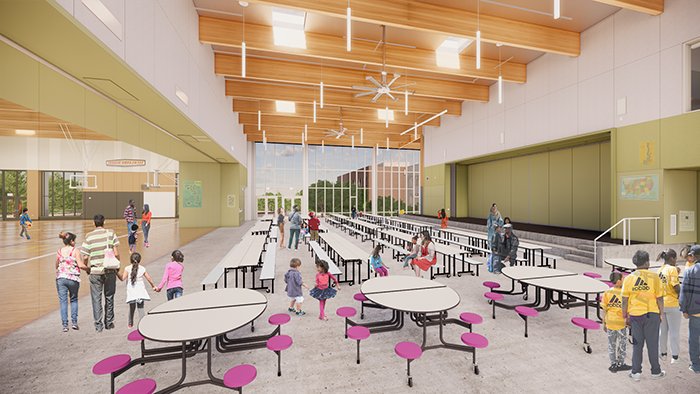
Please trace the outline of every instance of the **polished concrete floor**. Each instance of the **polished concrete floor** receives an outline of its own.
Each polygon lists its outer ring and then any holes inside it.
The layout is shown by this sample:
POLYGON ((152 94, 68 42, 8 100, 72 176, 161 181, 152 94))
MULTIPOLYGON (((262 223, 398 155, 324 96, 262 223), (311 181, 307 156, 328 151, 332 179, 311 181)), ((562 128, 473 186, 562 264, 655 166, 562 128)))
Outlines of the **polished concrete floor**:
MULTIPOLYGON (((29 229, 31 240, 19 236, 20 228, 15 220, 0 222, 0 301, 0 337, 58 308, 59 304, 55 282, 55 266, 56 252, 64 245, 58 235, 61 231, 74 233, 77 237, 76 247, 82 243, 84 236, 95 228, 92 220, 63 220, 39 221, 35 220, 33 227, 29 229)), ((140 230, 137 252, 141 253, 143 262, 148 263, 213 230, 213 228, 179 229, 178 219, 153 219, 149 236, 149 248, 143 247, 143 235, 140 230)), ((122 256, 122 268, 128 264, 127 227, 123 220, 108 220, 104 227, 115 230, 121 244, 119 250, 122 256)), ((80 296, 89 293, 89 278, 83 271, 81 278, 80 296)), ((155 281, 160 281, 162 273, 152 277, 155 281)))

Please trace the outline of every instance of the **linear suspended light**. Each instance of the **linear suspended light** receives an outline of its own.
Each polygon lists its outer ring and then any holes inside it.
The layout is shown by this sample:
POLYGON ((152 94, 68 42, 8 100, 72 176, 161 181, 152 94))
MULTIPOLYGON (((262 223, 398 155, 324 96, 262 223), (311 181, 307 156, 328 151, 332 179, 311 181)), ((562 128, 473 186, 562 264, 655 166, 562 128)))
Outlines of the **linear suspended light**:
POLYGON ((560 0, 554 0, 554 19, 559 19, 561 16, 561 5, 560 0))
POLYGON ((263 142, 265 150, 266 152, 267 148, 267 145, 266 134, 265 130, 263 130, 263 142))
POLYGON ((242 44, 242 74, 241 72, 242 78, 244 78, 246 77, 246 45, 244 41, 242 44))
POLYGON ((262 130, 261 129, 261 112, 259 109, 258 114, 258 131, 262 130))
POLYGON ((476 37, 476 69, 480 69, 481 65, 481 58, 480 60, 481 54, 481 32, 477 30, 476 37))
POLYGON ((354 136, 351 136, 352 145, 352 149, 356 148, 355 147, 354 142, 354 136))
POLYGON ((378 158, 379 155, 379 145, 377 141, 376 148, 376 154, 378 158))
POLYGON ((389 118, 389 114, 388 105, 385 109, 385 115, 386 113, 385 120, 385 124, 386 128, 388 128, 389 118))
POLYGON ((448 112, 448 110, 445 110, 441 112, 426 120, 421 123, 414 126, 401 133, 400 135, 403 135, 414 129, 417 129, 417 127, 421 126, 444 114, 448 112))
POLYGON ((360 135, 361 139, 360 143, 363 144, 363 128, 361 127, 360 133, 361 133, 360 135))
POLYGON ((417 139, 418 139, 417 132, 417 122, 414 122, 414 140, 417 139))
POLYGON ((501 104, 502 104, 503 100, 503 95, 502 76, 499 75, 498 80, 498 103, 501 104))
POLYGON ((325 153, 325 142, 326 141, 322 140, 322 153, 325 153))
POLYGON ((389 149, 389 137, 387 137, 387 152, 389 149))
POLYGON ((408 92, 406 89, 405 94, 405 115, 408 115, 408 92))
POLYGON ((347 12, 347 51, 351 51, 351 9, 348 5, 347 12))
POLYGON ((305 139, 304 138, 305 136, 303 132, 301 135, 301 144, 303 148, 304 144, 305 139))
POLYGON ((313 106, 313 122, 316 123, 316 102, 314 99, 313 106))
POLYGON ((305 125, 304 136, 304 140, 307 141, 308 141, 308 131, 306 123, 305 125))
POLYGON ((324 104, 324 99, 323 86, 323 82, 321 82, 320 85, 320 108, 323 108, 324 104))

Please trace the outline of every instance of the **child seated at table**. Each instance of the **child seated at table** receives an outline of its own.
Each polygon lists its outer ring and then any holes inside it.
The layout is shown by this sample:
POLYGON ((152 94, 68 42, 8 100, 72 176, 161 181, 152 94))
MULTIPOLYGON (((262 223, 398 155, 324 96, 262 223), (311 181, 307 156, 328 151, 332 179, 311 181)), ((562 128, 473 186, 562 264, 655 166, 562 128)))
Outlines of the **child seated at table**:
POLYGON ((405 270, 410 269, 410 263, 413 259, 417 258, 419 253, 420 253, 420 246, 418 243, 418 236, 416 235, 412 237, 412 247, 406 249, 410 250, 410 254, 405 257, 404 260, 404 264, 403 269, 405 270))
POLYGON ((625 364, 625 359, 627 351, 627 330, 622 313, 622 303, 621 290, 623 282, 623 275, 619 272, 615 271, 610 274, 610 281, 615 286, 604 293, 602 302, 603 314, 602 318, 604 323, 603 328, 607 334, 608 338, 609 357, 610 363, 609 371, 613 373, 620 371, 632 370, 631 366, 625 364))
POLYGON ((302 222, 301 225, 300 232, 300 236, 301 238, 305 237, 308 233, 309 231, 308 226, 306 222, 302 222))
POLYGON ((329 269, 329 263, 323 260, 320 260, 315 264, 318 272, 315 280, 315 287, 308 293, 315 299, 319 300, 319 304, 320 312, 319 319, 326 321, 329 319, 325 315, 325 308, 326 300, 335 297, 337 291, 330 286, 330 278, 335 281, 338 291, 341 290, 338 281, 332 274, 328 273, 329 269))
POLYGON ((307 291, 311 289, 303 281, 299 269, 301 265, 301 260, 297 258, 293 258, 290 262, 290 268, 284 277, 284 281, 286 284, 286 289, 287 294, 291 299, 291 303, 288 311, 291 312, 296 313, 296 315, 305 315, 305 312, 301 310, 301 305, 303 301, 303 294, 302 287, 306 287, 307 291), (296 302, 296 308, 294 307, 296 302))
POLYGON ((387 268, 382 261, 380 255, 381 245, 378 244, 371 253, 370 258, 370 263, 375 271, 381 276, 379 277, 387 276, 388 274, 387 268))

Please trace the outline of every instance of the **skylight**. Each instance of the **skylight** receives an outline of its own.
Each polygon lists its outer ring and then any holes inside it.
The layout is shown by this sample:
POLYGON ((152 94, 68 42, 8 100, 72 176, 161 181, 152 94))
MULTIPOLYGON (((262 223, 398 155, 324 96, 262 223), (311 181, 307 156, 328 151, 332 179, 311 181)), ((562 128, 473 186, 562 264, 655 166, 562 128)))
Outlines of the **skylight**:
MULTIPOLYGON (((386 120, 386 109, 378 109, 378 118, 381 120, 386 120)), ((389 115, 389 120, 392 121, 394 120, 394 113, 393 109, 388 111, 389 115)))
POLYGON ((295 113, 295 103, 290 101, 276 101, 276 108, 277 112, 294 113, 295 113))
POLYGON ((453 37, 449 36, 436 50, 436 55, 437 65, 441 67, 455 68, 456 69, 460 68, 459 54, 475 40, 453 37))
POLYGON ((272 7, 273 31, 273 36, 275 45, 306 49, 304 30, 304 26, 306 14, 305 12, 272 7))

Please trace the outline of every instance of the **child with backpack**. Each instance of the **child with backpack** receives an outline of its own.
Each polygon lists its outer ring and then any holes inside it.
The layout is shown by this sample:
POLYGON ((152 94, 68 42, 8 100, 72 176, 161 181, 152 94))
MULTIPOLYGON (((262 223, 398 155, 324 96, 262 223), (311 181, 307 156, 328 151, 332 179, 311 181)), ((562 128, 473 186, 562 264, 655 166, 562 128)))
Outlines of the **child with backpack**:
POLYGON ((139 228, 137 224, 133 224, 131 227, 131 232, 128 237, 129 251, 130 254, 134 253, 136 247, 138 236, 137 230, 139 228))

